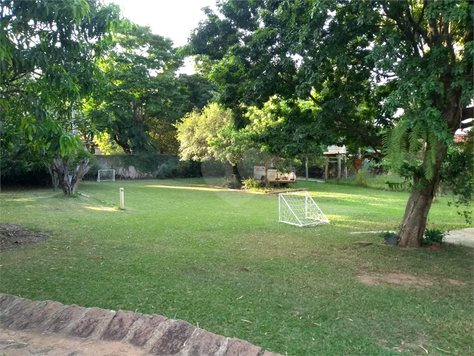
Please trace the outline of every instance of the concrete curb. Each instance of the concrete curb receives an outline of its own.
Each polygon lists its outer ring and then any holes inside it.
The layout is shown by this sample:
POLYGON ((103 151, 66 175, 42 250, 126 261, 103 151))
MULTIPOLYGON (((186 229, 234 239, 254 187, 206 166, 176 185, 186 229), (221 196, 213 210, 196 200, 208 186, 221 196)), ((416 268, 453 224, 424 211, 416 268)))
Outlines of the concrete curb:
POLYGON ((242 340, 220 336, 195 327, 185 321, 169 319, 160 315, 148 315, 126 311, 114 311, 95 308, 86 308, 75 305, 64 305, 60 303, 51 301, 33 301, 10 295, 0 294, 0 326, 5 329, 27 332, 34 332, 46 335, 55 335, 76 340, 80 339, 89 343, 98 342, 110 342, 127 344, 141 349, 151 355, 212 356, 279 356, 242 340))

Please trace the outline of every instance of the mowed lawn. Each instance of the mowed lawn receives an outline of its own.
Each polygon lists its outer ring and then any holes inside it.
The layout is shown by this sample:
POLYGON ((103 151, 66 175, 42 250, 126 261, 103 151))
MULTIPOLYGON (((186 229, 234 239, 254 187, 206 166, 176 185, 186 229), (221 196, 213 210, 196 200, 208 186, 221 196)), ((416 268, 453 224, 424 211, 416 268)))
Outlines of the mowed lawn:
MULTIPOLYGON (((340 185, 299 182, 297 187, 306 187, 332 223, 313 227, 300 228, 278 222, 278 196, 223 190, 207 185, 203 179, 175 180, 118 181, 113 183, 83 182, 79 190, 87 196, 68 198, 50 190, 4 190, 0 193, 1 223, 21 224, 30 229, 51 232, 47 242, 1 252, 0 292, 37 300, 53 300, 68 304, 162 314, 170 318, 182 319, 214 333, 243 339, 277 353, 292 355, 473 355, 473 249, 449 245, 438 251, 384 246, 377 234, 352 235, 353 231, 395 230, 402 217, 408 194, 340 185), (125 211, 118 210, 120 186, 125 190, 125 211), (371 241, 372 245, 363 247, 357 244, 359 240, 371 241)), ((433 205, 428 224, 430 228, 449 229, 467 227, 463 219, 447 206, 448 198, 441 198, 433 205)))

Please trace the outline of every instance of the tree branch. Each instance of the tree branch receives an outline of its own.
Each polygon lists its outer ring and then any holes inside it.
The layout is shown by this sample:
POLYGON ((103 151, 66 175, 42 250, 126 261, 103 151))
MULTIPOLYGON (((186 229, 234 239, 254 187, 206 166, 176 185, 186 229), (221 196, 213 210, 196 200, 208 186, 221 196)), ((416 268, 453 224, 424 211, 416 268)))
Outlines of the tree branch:
MULTIPOLYGON (((416 33, 414 30, 414 28, 410 29, 406 22, 399 17, 397 17, 390 11, 385 3, 383 3, 382 6, 386 16, 394 21, 397 25, 408 43, 411 43, 414 53, 418 57, 420 57, 420 53, 417 44, 419 43, 416 39, 416 33)), ((412 18, 410 14, 408 8, 408 19, 412 18)))
POLYGON ((368 135, 367 136, 367 132, 363 130, 349 121, 344 119, 339 113, 335 112, 334 115, 335 120, 347 127, 348 129, 353 131, 360 135, 363 140, 376 152, 378 152, 377 146, 382 146, 382 143, 383 144, 381 140, 374 139, 368 135))

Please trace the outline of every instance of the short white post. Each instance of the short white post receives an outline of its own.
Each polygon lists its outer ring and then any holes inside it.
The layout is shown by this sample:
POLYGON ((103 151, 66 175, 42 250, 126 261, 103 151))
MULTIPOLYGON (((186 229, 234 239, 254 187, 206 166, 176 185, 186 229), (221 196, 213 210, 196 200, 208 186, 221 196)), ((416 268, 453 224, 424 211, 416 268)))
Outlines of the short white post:
POLYGON ((123 210, 124 210, 124 189, 122 188, 120 188, 120 209, 123 210))

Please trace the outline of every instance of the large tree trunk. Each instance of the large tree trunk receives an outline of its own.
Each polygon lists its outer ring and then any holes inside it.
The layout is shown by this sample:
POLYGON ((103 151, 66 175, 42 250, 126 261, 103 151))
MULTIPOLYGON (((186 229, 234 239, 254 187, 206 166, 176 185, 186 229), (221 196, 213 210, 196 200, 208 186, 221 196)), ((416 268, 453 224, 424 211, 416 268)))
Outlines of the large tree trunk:
POLYGON ((90 167, 88 158, 82 160, 76 165, 74 169, 71 169, 71 164, 69 161, 65 161, 60 157, 55 157, 53 160, 52 170, 57 174, 59 182, 65 195, 71 195, 76 193, 79 185, 83 178, 85 174, 89 171, 90 167))
POLYGON ((237 164, 231 164, 232 168, 232 171, 234 183, 236 187, 241 187, 242 185, 242 181, 243 179, 238 170, 238 168, 237 164))
MULTIPOLYGON (((428 214, 440 181, 440 170, 447 153, 447 146, 440 143, 437 147, 435 163, 433 169, 433 178, 426 182, 421 190, 413 191, 410 195, 402 222, 399 245, 403 247, 420 247, 422 243, 428 214)), ((446 121, 450 135, 454 135, 455 131, 459 127, 462 116, 462 107, 460 103, 462 91, 458 88, 453 90, 452 83, 452 78, 448 75, 441 78, 444 88, 446 100, 444 104, 444 109, 442 115, 446 121)), ((415 186, 420 182, 421 177, 415 177, 414 182, 415 186)), ((437 95, 433 95, 433 102, 436 103, 437 99, 437 95)), ((426 156, 424 166, 426 169, 426 156)), ((430 148, 428 144, 427 150, 430 148)))
MULTIPOLYGON (((440 178, 440 171, 441 165, 446 155, 447 149, 448 148, 444 145, 437 147, 436 161, 433 170, 433 178, 424 182, 422 190, 418 189, 413 191, 410 196, 407 203, 403 219, 401 225, 401 229, 399 246, 404 247, 420 247, 422 243, 428 215, 430 209, 438 187, 440 178)), ((419 184, 422 179, 421 177, 415 177, 414 182, 415 187, 419 184)))

